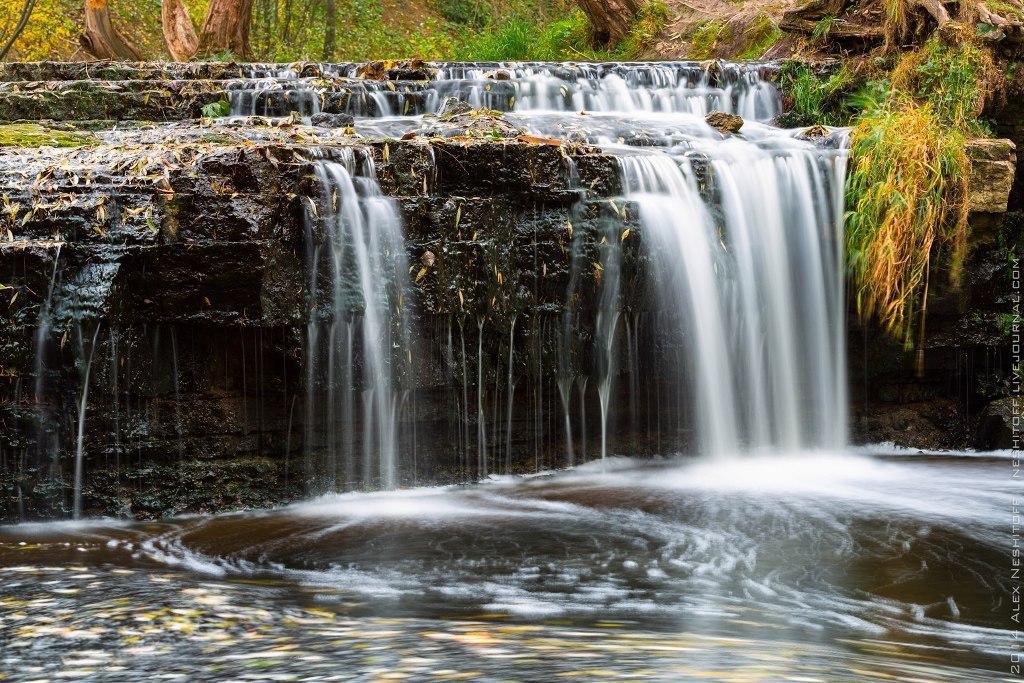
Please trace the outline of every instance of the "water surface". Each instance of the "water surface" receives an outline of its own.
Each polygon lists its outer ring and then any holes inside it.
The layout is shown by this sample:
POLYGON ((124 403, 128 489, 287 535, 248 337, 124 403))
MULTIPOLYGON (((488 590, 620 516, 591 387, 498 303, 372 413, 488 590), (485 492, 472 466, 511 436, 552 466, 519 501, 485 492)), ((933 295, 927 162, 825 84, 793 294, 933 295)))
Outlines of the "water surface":
POLYGON ((15 681, 79 675, 132 681, 159 674, 185 681, 212 675, 248 680, 374 680, 396 677, 483 680, 617 680, 998 680, 1007 672, 1011 647, 1009 581, 1010 461, 1005 454, 871 454, 859 452, 753 456, 741 459, 616 460, 530 478, 494 478, 479 485, 329 496, 276 510, 173 519, 153 524, 105 520, 0 527, 0 671, 15 681))

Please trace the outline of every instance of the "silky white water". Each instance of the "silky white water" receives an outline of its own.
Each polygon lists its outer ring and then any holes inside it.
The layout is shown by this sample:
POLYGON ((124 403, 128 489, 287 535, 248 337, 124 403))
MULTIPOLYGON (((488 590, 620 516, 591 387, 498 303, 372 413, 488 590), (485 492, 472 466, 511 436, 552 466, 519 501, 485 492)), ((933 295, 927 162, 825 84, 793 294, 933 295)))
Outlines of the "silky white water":
POLYGON ((396 487, 401 416, 406 400, 399 386, 399 358, 410 359, 408 331, 401 308, 408 282, 408 265, 401 223, 394 201, 381 194, 370 157, 346 148, 334 158, 315 161, 314 168, 321 190, 320 203, 310 203, 307 219, 308 296, 311 312, 307 333, 307 456, 317 441, 317 424, 325 424, 323 449, 326 454, 325 484, 332 488, 360 482, 367 486, 396 487), (357 416, 361 434, 355 432, 357 416))

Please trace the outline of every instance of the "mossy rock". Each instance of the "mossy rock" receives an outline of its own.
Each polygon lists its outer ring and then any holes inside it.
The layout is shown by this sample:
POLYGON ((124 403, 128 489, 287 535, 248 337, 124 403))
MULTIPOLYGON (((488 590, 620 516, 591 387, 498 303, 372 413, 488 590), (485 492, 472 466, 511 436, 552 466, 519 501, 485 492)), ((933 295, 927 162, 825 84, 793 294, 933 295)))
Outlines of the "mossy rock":
POLYGON ((78 133, 51 129, 38 124, 28 123, 24 124, 6 124, 0 125, 0 148, 9 147, 29 148, 34 147, 79 147, 91 144, 93 140, 91 136, 78 133))

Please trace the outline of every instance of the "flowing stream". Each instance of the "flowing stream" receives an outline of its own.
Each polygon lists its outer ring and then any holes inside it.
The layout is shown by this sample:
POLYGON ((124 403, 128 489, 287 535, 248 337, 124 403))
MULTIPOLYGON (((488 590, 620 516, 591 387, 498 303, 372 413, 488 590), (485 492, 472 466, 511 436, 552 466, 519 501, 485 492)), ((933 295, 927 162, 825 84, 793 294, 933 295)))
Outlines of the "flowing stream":
MULTIPOLYGON (((571 367, 575 311, 566 311, 552 328, 562 344, 553 374, 556 423, 564 426, 568 463, 580 452, 601 459, 569 470, 516 477, 494 474, 512 466, 513 406, 532 390, 513 378, 515 336, 526 324, 513 316, 500 333, 508 338, 493 392, 484 394, 483 321, 470 318, 446 331, 448 354, 460 361, 454 395, 461 459, 485 481, 461 486, 326 495, 279 509, 143 522, 100 520, 0 527, 0 669, 17 681, 68 675, 126 681, 154 677, 195 681, 215 670, 235 680, 434 679, 497 680, 916 680, 1009 680, 1011 462, 1010 454, 913 453, 847 447, 842 230, 845 142, 842 130, 814 140, 769 124, 782 108, 767 65, 649 65, 442 64, 436 80, 394 88, 366 81, 347 94, 357 133, 397 136, 417 128, 451 96, 508 113, 505 119, 533 134, 595 143, 618 158, 622 194, 603 198, 618 215, 635 209, 650 269, 646 291, 659 302, 654 326, 670 342, 655 359, 637 359, 640 316, 625 303, 635 292, 618 278, 627 232, 618 224, 603 235, 598 261, 583 266, 601 271, 595 368, 571 367), (643 371, 666 377, 692 415, 694 452, 643 460, 606 450, 617 412, 611 388, 643 371), (572 434, 587 386, 601 397, 601 444, 587 452, 586 426, 572 434), (723 135, 704 122, 713 109, 743 115, 742 135, 723 135), (464 334, 479 325, 476 354, 464 334)), ((324 492, 348 483, 394 490, 400 461, 415 455, 415 439, 404 431, 403 415, 415 410, 401 382, 416 362, 404 316, 410 273, 399 213, 379 189, 371 155, 348 149, 310 151, 320 197, 308 205, 307 234, 306 443, 331 455, 318 471, 324 492)), ((324 105, 313 81, 282 71, 230 84, 232 115, 316 114, 324 105)), ((335 65, 334 75, 352 77, 355 66, 335 65)))

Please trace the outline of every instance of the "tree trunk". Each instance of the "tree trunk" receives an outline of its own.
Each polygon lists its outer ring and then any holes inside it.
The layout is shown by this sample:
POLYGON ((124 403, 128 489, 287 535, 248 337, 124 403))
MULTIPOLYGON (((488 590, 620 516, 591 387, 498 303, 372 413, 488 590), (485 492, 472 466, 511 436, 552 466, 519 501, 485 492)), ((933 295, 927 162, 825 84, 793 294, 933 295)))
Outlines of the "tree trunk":
POLYGON ((85 31, 79 38, 79 42, 88 53, 99 59, 105 59, 135 61, 141 61, 141 56, 137 49, 129 43, 127 39, 114 28, 106 0, 85 0, 85 31))
POLYGON ((337 7, 336 0, 325 0, 325 29, 323 53, 323 61, 329 61, 333 59, 335 50, 336 29, 337 15, 337 7))
POLYGON ((593 28, 595 41, 609 47, 613 46, 625 38, 629 31, 630 25, 640 8, 640 0, 577 0, 580 7, 588 17, 593 28))
POLYGON ((163 36, 166 47, 173 60, 178 61, 188 61, 196 53, 199 41, 186 6, 182 0, 161 0, 161 16, 163 36))
POLYGON ((211 0, 200 35, 197 54, 202 57, 221 52, 228 51, 244 59, 252 59, 249 36, 253 5, 253 0, 211 0))

